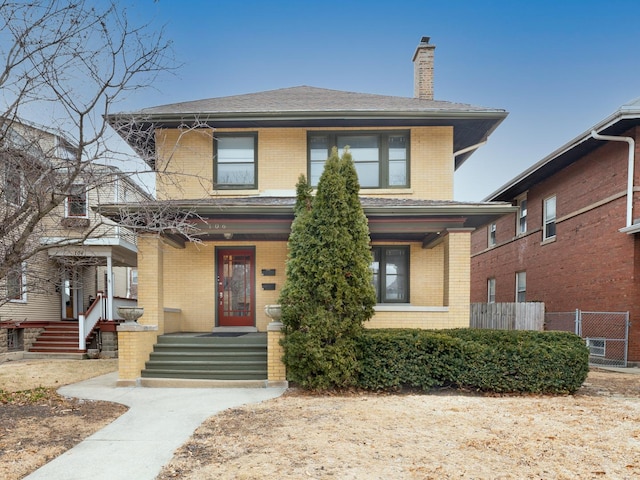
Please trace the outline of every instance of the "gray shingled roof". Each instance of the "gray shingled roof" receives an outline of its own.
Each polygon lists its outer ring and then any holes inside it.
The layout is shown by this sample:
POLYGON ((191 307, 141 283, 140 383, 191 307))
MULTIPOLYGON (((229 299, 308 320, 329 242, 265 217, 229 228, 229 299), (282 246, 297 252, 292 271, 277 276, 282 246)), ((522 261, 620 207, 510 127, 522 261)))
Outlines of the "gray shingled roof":
POLYGON ((289 113, 354 112, 504 112, 504 110, 482 107, 459 103, 413 98, 349 92, 305 86, 293 87, 247 94, 177 103, 142 109, 139 114, 154 116, 196 114, 224 114, 276 113, 283 114, 289 113))

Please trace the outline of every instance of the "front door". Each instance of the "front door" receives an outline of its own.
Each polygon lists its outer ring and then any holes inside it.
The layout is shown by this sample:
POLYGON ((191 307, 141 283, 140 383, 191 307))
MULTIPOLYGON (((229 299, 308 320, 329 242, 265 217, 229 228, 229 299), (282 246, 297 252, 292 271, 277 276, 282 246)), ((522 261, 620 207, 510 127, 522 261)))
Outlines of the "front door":
POLYGON ((80 280, 80 270, 76 267, 64 267, 62 274, 61 296, 62 304, 62 319, 69 320, 78 319, 78 314, 84 310, 82 303, 83 294, 82 283, 80 280))
POLYGON ((255 272, 254 249, 228 249, 217 249, 217 306, 218 326, 255 326, 255 303, 254 286, 255 272))

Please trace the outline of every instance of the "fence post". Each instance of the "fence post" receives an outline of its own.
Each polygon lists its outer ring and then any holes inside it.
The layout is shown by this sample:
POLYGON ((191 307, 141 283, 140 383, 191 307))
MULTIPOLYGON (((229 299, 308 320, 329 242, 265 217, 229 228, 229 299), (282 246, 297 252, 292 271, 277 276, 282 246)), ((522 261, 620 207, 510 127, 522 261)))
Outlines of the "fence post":
POLYGON ((575 315, 575 334, 581 337, 582 337, 581 326, 581 317, 580 310, 576 308, 575 315))
POLYGON ((629 333, 629 328, 630 324, 629 317, 629 313, 627 310, 625 317, 625 334, 624 355, 624 366, 626 367, 628 364, 628 355, 629 333))

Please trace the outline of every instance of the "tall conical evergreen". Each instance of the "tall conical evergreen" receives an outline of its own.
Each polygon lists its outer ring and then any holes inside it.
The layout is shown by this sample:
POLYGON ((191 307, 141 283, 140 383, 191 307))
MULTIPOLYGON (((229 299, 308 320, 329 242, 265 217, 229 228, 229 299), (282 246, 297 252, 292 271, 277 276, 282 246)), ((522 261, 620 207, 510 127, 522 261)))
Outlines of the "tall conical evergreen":
POLYGON ((296 216, 289 242, 289 256, 287 264, 287 278, 281 294, 282 320, 285 326, 284 350, 289 379, 309 388, 320 389, 335 387, 345 387, 355 384, 358 364, 355 338, 361 333, 363 322, 372 317, 376 291, 372 287, 370 265, 372 261, 367 221, 358 198, 359 184, 351 156, 348 152, 340 158, 335 147, 319 180, 316 197, 311 201, 308 184, 302 177, 297 186, 296 216))

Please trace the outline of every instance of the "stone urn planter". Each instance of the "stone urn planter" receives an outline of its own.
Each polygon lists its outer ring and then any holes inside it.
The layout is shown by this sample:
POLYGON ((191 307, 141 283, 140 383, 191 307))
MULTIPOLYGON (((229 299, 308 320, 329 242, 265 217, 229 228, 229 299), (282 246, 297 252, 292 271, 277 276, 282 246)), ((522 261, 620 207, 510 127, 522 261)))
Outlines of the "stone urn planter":
POLYGON ((281 317, 281 306, 277 304, 273 304, 275 305, 266 305, 264 310, 266 315, 275 322, 279 322, 281 317))
POLYGON ((125 319, 125 324, 137 324, 137 319, 143 315, 144 311, 144 307, 119 306, 121 307, 117 307, 117 311, 120 316, 125 319))

